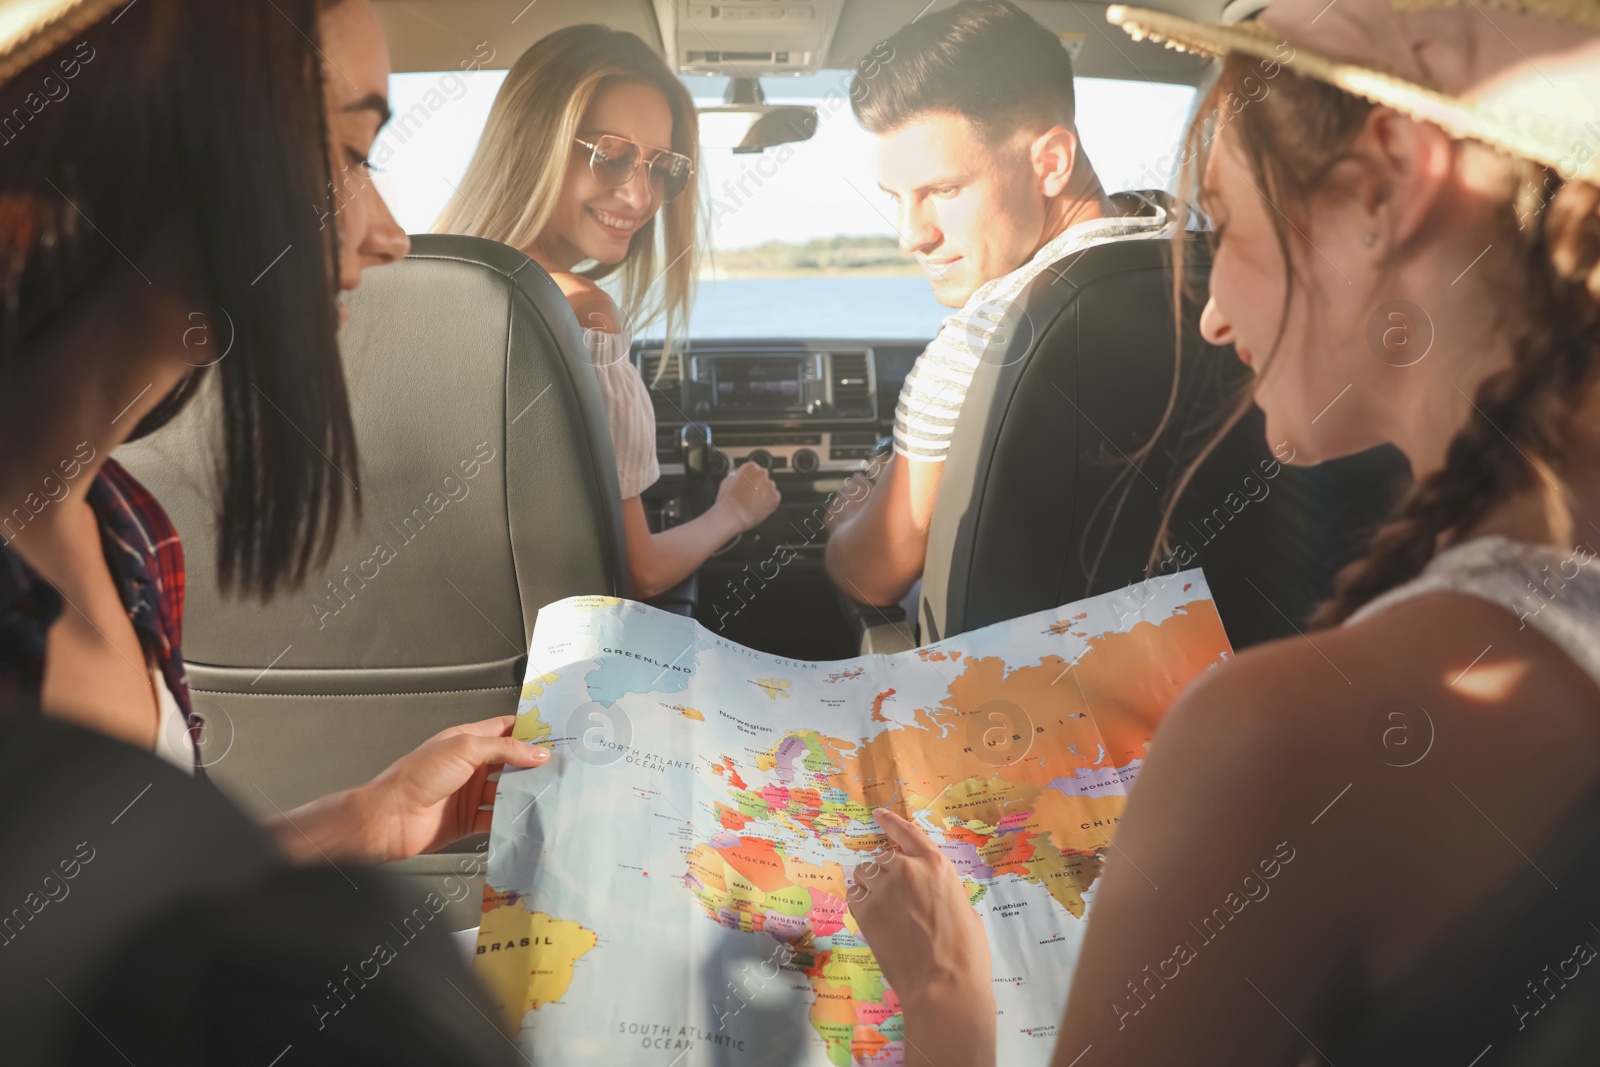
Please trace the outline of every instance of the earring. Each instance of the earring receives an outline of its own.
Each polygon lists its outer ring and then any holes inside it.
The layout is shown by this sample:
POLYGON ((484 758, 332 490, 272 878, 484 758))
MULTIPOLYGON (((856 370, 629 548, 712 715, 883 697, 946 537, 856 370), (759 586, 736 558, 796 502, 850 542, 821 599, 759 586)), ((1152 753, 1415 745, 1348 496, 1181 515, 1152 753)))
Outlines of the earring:
POLYGON ((1362 240, 1363 247, 1372 248, 1377 244, 1378 236, 1375 232, 1368 232, 1363 235, 1362 240))

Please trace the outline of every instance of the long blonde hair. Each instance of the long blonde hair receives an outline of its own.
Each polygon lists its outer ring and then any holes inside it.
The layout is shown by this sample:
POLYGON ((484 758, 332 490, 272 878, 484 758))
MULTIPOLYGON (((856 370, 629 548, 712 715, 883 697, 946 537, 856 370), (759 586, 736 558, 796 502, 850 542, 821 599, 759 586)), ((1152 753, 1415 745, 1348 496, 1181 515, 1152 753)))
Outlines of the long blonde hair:
MULTIPOLYGON (((511 68, 495 100, 481 138, 458 188, 435 224, 434 231, 490 238, 524 250, 533 247, 555 212, 583 116, 599 91, 610 82, 651 84, 665 96, 673 118, 672 149, 695 160, 698 175, 698 119, 690 92, 646 43, 633 34, 591 23, 566 27, 536 42, 511 68)), ((698 184, 666 204, 632 236, 627 256, 618 264, 597 264, 577 273, 597 281, 621 270, 619 306, 631 331, 662 319, 668 348, 686 332, 697 272, 698 184)))

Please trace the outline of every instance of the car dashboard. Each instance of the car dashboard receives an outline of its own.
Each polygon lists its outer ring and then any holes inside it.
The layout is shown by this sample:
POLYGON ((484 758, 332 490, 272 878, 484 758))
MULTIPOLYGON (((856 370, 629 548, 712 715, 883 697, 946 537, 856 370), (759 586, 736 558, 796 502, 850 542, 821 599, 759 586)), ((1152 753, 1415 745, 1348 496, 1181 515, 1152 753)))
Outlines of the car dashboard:
POLYGON ((907 341, 723 339, 694 342, 665 354, 660 341, 635 344, 633 356, 652 398, 657 425, 657 453, 662 476, 642 500, 653 530, 660 531, 695 518, 714 502, 717 486, 729 468, 749 461, 767 468, 782 493, 782 504, 767 520, 728 543, 701 569, 696 617, 714 632, 751 647, 804 659, 844 658, 858 653, 854 637, 823 568, 830 501, 849 477, 889 451, 895 404, 904 379, 924 343, 907 341))

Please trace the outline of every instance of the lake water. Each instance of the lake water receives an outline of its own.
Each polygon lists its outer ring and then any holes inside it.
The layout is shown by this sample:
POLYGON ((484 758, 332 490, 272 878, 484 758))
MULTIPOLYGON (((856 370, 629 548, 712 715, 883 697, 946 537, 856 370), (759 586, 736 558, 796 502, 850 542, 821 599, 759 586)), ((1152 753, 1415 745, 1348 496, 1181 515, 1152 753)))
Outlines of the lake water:
POLYGON ((843 338, 930 341, 950 310, 937 302, 927 281, 920 277, 802 277, 794 278, 747 278, 700 281, 689 333, 692 338, 843 338))

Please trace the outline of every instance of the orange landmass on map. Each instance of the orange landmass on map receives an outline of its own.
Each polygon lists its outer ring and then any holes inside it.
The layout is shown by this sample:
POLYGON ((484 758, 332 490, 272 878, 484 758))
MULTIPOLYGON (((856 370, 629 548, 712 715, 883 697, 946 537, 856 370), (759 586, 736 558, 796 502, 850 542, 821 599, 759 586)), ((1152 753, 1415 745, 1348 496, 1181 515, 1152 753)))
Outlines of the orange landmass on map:
POLYGON ((883 722, 889 722, 882 714, 882 707, 885 700, 890 697, 895 695, 896 691, 893 687, 877 694, 872 703, 872 713, 871 717, 872 721, 883 722))
POLYGON ((816 998, 811 1014, 814 1023, 821 1022, 845 1023, 854 1028, 856 1021, 856 1010, 848 985, 835 985, 815 978, 812 983, 816 998))
POLYGON ((788 884, 810 888, 818 888, 841 900, 848 896, 844 870, 840 864, 830 861, 819 865, 785 855, 783 859, 788 884))
POLYGON ((722 761, 712 762, 710 768, 714 774, 726 777, 736 789, 747 789, 746 783, 738 773, 732 757, 725 757, 722 761))
POLYGON ((718 802, 715 807, 721 825, 730 830, 738 831, 750 822, 750 818, 718 802))
POLYGON ((1122 766, 1143 756, 1147 743, 1172 702, 1191 679, 1231 651, 1212 602, 1196 601, 1159 623, 1140 622, 1127 632, 1092 637, 1087 651, 1073 664, 1048 656, 1039 664, 1009 671, 999 657, 967 658, 941 706, 916 711, 916 726, 885 729, 861 746, 841 749, 836 760, 842 769, 832 783, 869 807, 885 805, 905 813, 908 796, 935 797, 955 783, 974 777, 986 779, 997 769, 972 742, 983 738, 983 730, 971 731, 968 717, 1000 700, 1022 711, 1021 723, 1033 729, 1028 754, 1005 765, 1005 779, 1011 786, 1040 785, 1091 767, 1122 766))
POLYGON ((763 892, 772 892, 790 884, 786 875, 784 859, 779 855, 773 842, 757 837, 742 837, 738 845, 715 849, 730 867, 763 892))

